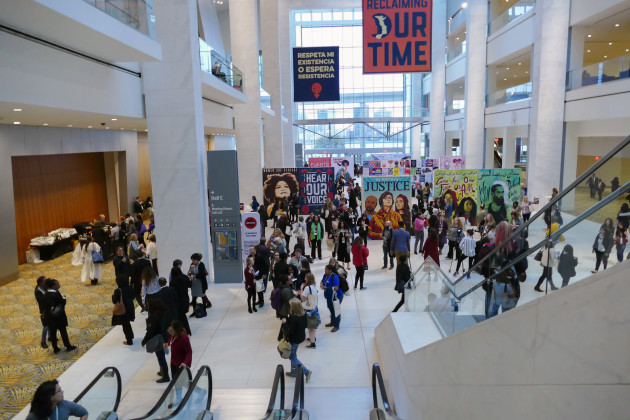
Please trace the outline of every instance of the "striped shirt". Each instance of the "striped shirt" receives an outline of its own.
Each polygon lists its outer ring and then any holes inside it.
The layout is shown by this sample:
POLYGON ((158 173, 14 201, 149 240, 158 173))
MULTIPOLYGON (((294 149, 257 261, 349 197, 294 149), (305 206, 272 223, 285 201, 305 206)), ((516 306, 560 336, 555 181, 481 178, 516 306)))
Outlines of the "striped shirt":
POLYGON ((475 249, 476 243, 473 237, 471 236, 466 236, 460 241, 459 245, 460 249, 461 249, 464 256, 469 257, 475 256, 475 249))

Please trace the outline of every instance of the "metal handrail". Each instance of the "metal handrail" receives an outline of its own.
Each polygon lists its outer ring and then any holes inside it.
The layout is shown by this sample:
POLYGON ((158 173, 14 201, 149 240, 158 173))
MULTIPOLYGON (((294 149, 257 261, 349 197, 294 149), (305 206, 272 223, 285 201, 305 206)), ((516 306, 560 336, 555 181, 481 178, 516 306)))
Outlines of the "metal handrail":
POLYGON ((399 419, 398 418, 393 411, 390 406, 382 375, 380 366, 378 363, 374 363, 372 369, 372 385, 373 405, 375 410, 378 410, 377 385, 380 390, 381 400, 382 400, 384 409, 387 414, 395 419, 399 419))
POLYGON ((121 377, 120 373, 117 368, 113 367, 108 367, 103 369, 77 397, 74 400, 75 403, 78 403, 91 389, 106 373, 111 372, 116 376, 117 386, 117 392, 115 401, 113 409, 110 411, 116 412, 120 403, 122 386, 121 377))
POLYGON ((275 374, 270 397, 267 410, 265 414, 265 419, 273 412, 278 391, 278 386, 280 383, 280 409, 284 411, 285 385, 284 370, 282 365, 278 364, 276 368, 275 374))
POLYGON ((291 419, 302 419, 302 415, 304 408, 304 397, 305 377, 302 366, 298 366, 296 370, 296 380, 293 399, 291 415, 291 419), (295 416, 299 413, 298 417, 295 416))

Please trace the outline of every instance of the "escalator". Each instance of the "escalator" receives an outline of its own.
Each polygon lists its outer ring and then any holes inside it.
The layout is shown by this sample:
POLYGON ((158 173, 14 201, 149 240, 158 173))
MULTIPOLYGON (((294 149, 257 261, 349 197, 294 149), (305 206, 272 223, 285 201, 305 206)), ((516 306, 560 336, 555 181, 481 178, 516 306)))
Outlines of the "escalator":
POLYGON ((188 420, 192 419, 201 420, 213 420, 213 414, 210 410, 212 399, 212 376, 210 368, 204 365, 198 371, 182 400, 178 404, 174 411, 164 416, 154 416, 151 418, 160 419, 171 419, 188 420))
POLYGON ((300 365, 297 369, 293 402, 290 411, 284 409, 285 400, 285 377, 283 365, 277 364, 267 410, 264 415, 263 420, 309 420, 309 413, 304 408, 304 390, 305 376, 300 365), (279 398, 279 407, 276 409, 276 403, 279 398))
POLYGON ((373 403, 374 407, 370 412, 370 420, 401 420, 395 414, 390 406, 379 363, 374 363, 372 370, 372 385, 373 403), (383 409, 379 408, 378 399, 377 386, 380 391, 381 400, 383 404, 383 409))
POLYGON ((81 405, 89 411, 90 419, 105 420, 114 420, 119 418, 116 413, 121 399, 121 377, 119 371, 114 367, 107 367, 100 372, 96 377, 74 400, 74 402, 81 405))
MULTIPOLYGON (((593 240, 607 234, 601 223, 617 218, 621 221, 630 216, 626 206, 626 196, 630 191, 630 173, 619 167, 619 162, 630 153, 630 137, 627 137, 553 198, 526 222, 513 229, 508 237, 455 280, 431 259, 427 259, 414 273, 408 285, 412 288, 404 300, 409 312, 428 312, 442 336, 446 337, 529 301, 590 276, 601 266, 596 261, 593 240), (597 173, 606 173, 608 177, 618 179, 618 187, 605 191, 601 198, 589 195, 589 178, 597 173), (556 266, 565 252, 570 252, 570 258, 575 258, 575 273, 566 279, 560 279, 556 266), (480 271, 487 264, 491 264, 488 276, 479 278, 473 274, 480 271), (541 276, 542 266, 552 268, 551 276, 541 276), (509 293, 504 284, 508 284, 513 291, 509 293), (497 254, 510 255, 506 259, 497 254), (505 298, 508 305, 501 304, 505 298), (571 245, 571 250, 567 250, 566 245, 571 245), (495 261, 504 261, 495 266, 495 261), (473 279, 467 279, 472 274, 473 279)), ((612 237, 609 248, 600 250, 597 259, 601 260, 606 253, 610 253, 609 264, 617 263, 612 237)), ((618 258, 622 260, 628 258, 622 251, 618 258)), ((617 222, 612 221, 613 229, 617 226, 617 222)))
POLYGON ((183 401, 183 398, 191 386, 192 374, 189 368, 179 369, 175 376, 170 382, 165 390, 160 397, 155 405, 145 415, 132 420, 139 420, 165 418, 175 412, 179 407, 183 401))
POLYGON ((495 146, 494 153, 494 168, 502 168, 503 166, 502 164, 503 158, 501 154, 497 149, 495 146))

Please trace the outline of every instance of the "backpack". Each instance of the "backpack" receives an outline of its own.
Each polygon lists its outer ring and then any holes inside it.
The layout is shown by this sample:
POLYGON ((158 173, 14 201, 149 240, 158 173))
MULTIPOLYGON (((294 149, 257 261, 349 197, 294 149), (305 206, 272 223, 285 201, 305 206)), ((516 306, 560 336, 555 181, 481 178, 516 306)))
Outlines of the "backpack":
POLYGON ((283 288, 279 287, 278 288, 274 288, 271 293, 270 298, 271 305, 274 310, 278 311, 282 308, 283 304, 282 297, 282 289, 283 288))
POLYGON ((196 318, 202 318, 207 316, 207 311, 204 303, 203 302, 201 303, 197 303, 195 306, 194 310, 194 314, 196 318))

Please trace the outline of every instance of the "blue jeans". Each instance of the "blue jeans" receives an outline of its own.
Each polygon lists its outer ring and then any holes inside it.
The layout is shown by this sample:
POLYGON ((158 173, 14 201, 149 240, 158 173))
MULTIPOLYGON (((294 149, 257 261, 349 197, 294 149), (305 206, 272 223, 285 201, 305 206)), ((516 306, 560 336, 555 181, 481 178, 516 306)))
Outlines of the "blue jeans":
POLYGON ((291 362, 291 373, 295 375, 298 366, 302 366, 302 367, 304 374, 306 374, 310 371, 301 363, 297 357, 297 350, 299 346, 299 344, 291 344, 291 351, 289 357, 289 358, 291 362))
MULTIPOLYGON (((340 313, 339 315, 335 314, 332 295, 330 297, 326 297, 327 302, 327 306, 330 312, 331 317, 331 321, 334 325, 334 327, 339 328, 341 317, 340 313)), ((342 299, 337 298, 339 299, 339 302, 341 305, 342 299)), ((332 292, 335 293, 337 292, 332 292)))
POLYGON ((626 246, 626 244, 617 244, 616 247, 618 262, 623 262, 623 256, 626 246))

